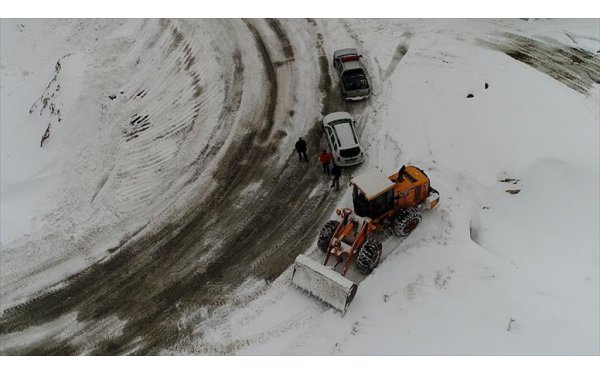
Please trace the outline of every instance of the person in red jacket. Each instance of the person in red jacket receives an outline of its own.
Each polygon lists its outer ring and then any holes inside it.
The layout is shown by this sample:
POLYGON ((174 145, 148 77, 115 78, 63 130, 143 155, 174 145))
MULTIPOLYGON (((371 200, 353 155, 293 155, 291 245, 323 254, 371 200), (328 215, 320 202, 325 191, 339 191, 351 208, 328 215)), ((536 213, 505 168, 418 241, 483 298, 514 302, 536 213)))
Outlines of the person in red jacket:
POLYGON ((330 165, 332 161, 332 156, 328 151, 324 149, 321 154, 320 153, 319 159, 322 164, 323 168, 323 172, 328 174, 329 176, 330 174, 330 165))

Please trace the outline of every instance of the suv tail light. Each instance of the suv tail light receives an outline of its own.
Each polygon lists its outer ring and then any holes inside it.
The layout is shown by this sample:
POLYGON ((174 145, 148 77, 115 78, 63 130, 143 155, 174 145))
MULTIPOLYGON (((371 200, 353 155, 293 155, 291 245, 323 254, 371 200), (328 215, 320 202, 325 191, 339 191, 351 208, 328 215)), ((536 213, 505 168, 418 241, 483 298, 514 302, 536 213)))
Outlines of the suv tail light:
POLYGON ((357 55, 345 55, 347 56, 343 56, 339 59, 343 62, 352 61, 357 61, 359 60, 359 56, 357 55))

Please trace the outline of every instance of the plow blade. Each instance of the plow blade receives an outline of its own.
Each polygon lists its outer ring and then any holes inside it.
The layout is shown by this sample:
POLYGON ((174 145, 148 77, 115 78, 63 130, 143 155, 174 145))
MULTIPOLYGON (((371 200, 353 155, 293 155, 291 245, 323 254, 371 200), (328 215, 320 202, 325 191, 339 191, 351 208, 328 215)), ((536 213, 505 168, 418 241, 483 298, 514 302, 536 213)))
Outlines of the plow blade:
POLYGON ((355 283, 347 279, 335 271, 319 263, 304 255, 299 255, 296 259, 292 279, 292 283, 303 290, 308 292, 328 304, 344 313, 355 295, 358 287, 355 283))

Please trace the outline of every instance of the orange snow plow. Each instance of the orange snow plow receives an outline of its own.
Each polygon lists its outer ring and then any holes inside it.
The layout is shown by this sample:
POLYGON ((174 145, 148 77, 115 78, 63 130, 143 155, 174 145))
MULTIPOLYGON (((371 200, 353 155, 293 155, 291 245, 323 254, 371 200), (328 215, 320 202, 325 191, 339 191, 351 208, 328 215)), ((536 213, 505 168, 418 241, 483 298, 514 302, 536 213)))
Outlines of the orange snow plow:
POLYGON ((299 255, 296 260, 292 277, 292 283, 344 313, 356 294, 358 285, 345 277, 354 258, 356 266, 361 273, 370 274, 380 262, 383 248, 382 243, 370 235, 375 231, 381 231, 388 226, 396 236, 406 236, 412 232, 421 221, 421 210, 433 209, 439 202, 439 193, 430 186, 429 177, 420 169, 413 166, 402 167, 397 174, 387 177, 375 167, 352 179, 350 183, 353 187, 353 199, 354 211, 348 208, 335 210, 341 221, 331 219, 322 228, 317 241, 318 248, 326 254, 323 265, 304 255, 299 255), (343 264, 343 268, 339 273, 334 270, 339 264, 343 264), (328 266, 332 258, 336 261, 332 266, 328 266))

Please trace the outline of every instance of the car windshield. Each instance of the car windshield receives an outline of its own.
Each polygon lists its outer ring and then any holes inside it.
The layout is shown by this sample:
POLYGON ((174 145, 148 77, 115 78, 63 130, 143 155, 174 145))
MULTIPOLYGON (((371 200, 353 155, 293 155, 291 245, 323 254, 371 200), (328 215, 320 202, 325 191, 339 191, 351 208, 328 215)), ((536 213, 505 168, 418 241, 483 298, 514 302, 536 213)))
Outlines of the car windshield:
POLYGON ((360 147, 351 147, 353 148, 341 149, 340 152, 340 156, 345 158, 357 156, 360 152, 360 147))

